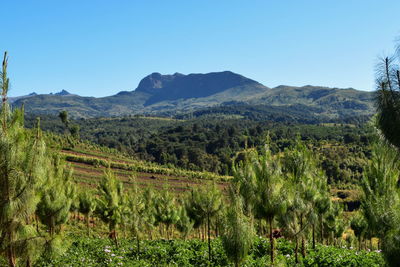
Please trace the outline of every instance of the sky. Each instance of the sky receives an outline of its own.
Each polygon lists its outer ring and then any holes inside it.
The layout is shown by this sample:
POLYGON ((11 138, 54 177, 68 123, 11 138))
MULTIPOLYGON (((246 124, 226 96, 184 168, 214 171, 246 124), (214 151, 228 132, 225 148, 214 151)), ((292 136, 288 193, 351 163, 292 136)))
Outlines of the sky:
POLYGON ((400 1, 344 0, 304 1, 294 0, 180 0, 127 1, 117 0, 56 0, 40 1, 1 0, 0 5, 0 52, 9 51, 9 65, 8 72, 11 83, 10 96, 25 95, 32 92, 47 93, 64 90, 84 96, 105 96, 135 89, 142 78, 154 72, 165 74, 182 73, 203 73, 229 70, 255 80, 269 87, 275 87, 282 84, 295 86, 314 85, 365 90, 374 90, 374 67, 379 57, 389 55, 394 49, 395 41, 400 35, 400 1))

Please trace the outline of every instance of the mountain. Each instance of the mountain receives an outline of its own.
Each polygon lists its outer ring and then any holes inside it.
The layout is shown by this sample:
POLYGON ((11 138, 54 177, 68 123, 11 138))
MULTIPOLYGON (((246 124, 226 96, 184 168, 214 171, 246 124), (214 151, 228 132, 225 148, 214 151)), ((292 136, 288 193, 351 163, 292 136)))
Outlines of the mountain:
POLYGON ((59 92, 54 94, 55 95, 62 96, 73 95, 71 94, 67 91, 65 90, 63 90, 59 92))
POLYGON ((28 98, 29 97, 35 96, 38 95, 34 92, 33 92, 29 94, 24 96, 10 97, 8 99, 9 102, 12 103, 20 99, 28 98))
POLYGON ((223 92, 236 89, 250 93, 247 89, 253 88, 257 88, 260 92, 269 89, 257 82, 234 73, 227 71, 223 72, 217 72, 205 74, 193 74, 185 75, 177 73, 173 75, 162 75, 158 73, 154 73, 146 77, 140 82, 138 88, 134 91, 148 93, 152 95, 145 103, 145 106, 151 105, 159 102, 195 98, 202 98, 211 96, 223 92))
POLYGON ((255 81, 238 74, 228 71, 203 74, 192 74, 186 75, 178 73, 171 75, 163 75, 159 73, 152 73, 141 80, 137 88, 132 91, 123 91, 111 96, 99 98, 93 97, 83 97, 71 94, 64 90, 59 93, 38 95, 16 99, 13 104, 19 106, 25 103, 25 111, 33 113, 57 114, 60 110, 67 110, 72 117, 101 117, 140 114, 151 114, 172 116, 219 106, 245 105, 254 106, 267 106, 272 108, 262 108, 262 110, 273 110, 281 112, 287 112, 290 117, 292 111, 302 111, 301 115, 308 114, 313 117, 320 117, 326 119, 333 119, 363 115, 370 115, 374 113, 373 100, 373 93, 351 89, 345 89, 310 86, 296 87, 283 85, 273 88, 269 88, 255 81))

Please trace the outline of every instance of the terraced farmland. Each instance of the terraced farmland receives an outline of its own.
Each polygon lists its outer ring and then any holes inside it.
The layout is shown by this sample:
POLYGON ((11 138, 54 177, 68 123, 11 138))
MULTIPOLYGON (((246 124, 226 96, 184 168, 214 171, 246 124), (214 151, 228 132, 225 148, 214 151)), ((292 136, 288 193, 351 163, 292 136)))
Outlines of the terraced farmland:
POLYGON ((98 151, 78 149, 72 150, 62 150, 61 153, 66 159, 74 170, 74 178, 76 182, 85 187, 96 187, 108 164, 117 177, 127 186, 133 183, 133 179, 136 179, 136 183, 141 187, 152 187, 158 189, 166 187, 177 193, 184 192, 194 187, 199 186, 207 182, 215 181, 219 188, 224 190, 230 177, 226 176, 219 176, 208 173, 196 172, 175 169, 171 169, 146 162, 140 162, 122 156, 117 156, 98 151), (143 165, 138 169, 139 163, 143 165), (178 174, 185 174, 186 171, 187 176, 178 174), (172 174, 176 171, 176 175, 172 174))

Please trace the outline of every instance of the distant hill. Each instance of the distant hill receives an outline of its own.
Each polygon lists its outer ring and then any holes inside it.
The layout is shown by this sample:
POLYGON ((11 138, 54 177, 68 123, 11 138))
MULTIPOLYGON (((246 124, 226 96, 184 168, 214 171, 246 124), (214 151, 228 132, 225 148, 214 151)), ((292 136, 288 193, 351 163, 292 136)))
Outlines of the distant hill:
POLYGON ((34 96, 38 95, 34 92, 32 93, 31 93, 27 95, 24 96, 10 97, 8 99, 9 102, 12 103, 18 100, 34 96))
POLYGON ((162 75, 158 73, 152 73, 141 80, 135 91, 123 91, 111 96, 99 98, 93 97, 83 97, 71 94, 64 90, 55 94, 46 94, 17 98, 13 101, 14 105, 19 106, 25 103, 25 111, 33 113, 57 114, 60 110, 67 110, 71 116, 84 118, 93 117, 102 117, 141 114, 149 114, 173 116, 192 112, 209 108, 240 105, 252 105, 269 107, 261 110, 275 110, 290 116, 294 110, 299 115, 299 108, 302 112, 301 116, 308 113, 310 117, 319 117, 324 119, 333 119, 363 115, 370 115, 374 113, 373 100, 373 93, 351 89, 343 89, 312 86, 297 87, 289 86, 279 86, 271 89, 255 81, 238 74, 228 71, 203 74, 192 74, 186 75, 178 73, 171 75, 162 75))

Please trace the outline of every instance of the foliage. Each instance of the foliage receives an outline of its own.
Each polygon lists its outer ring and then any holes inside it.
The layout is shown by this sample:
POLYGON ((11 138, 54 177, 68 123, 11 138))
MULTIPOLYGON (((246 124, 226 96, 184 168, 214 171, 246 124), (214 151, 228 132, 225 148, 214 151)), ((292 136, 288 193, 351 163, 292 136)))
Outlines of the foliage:
POLYGON ((109 237, 114 240, 118 246, 118 240, 116 228, 121 222, 125 207, 125 196, 123 190, 123 186, 121 182, 117 179, 109 167, 105 172, 99 185, 99 192, 100 196, 97 203, 96 212, 103 221, 108 224, 109 228, 109 237))
POLYGON ((243 213, 241 199, 237 192, 232 188, 230 192, 230 202, 231 204, 227 212, 226 217, 226 224, 221 238, 222 242, 225 252, 230 260, 235 263, 235 266, 239 266, 242 262, 247 256, 249 250, 252 244, 253 236, 253 230, 250 221, 243 213))
POLYGON ((249 216, 254 216, 258 219, 266 220, 269 227, 269 231, 271 248, 270 252, 271 256, 271 261, 274 262, 274 255, 275 251, 274 247, 273 228, 274 221, 276 217, 281 215, 286 211, 287 201, 287 194, 285 182, 282 178, 282 171, 280 163, 278 159, 274 158, 267 144, 264 152, 260 156, 254 149, 245 155, 245 159, 243 162, 243 166, 239 165, 234 169, 235 173, 235 182, 241 195, 243 196, 246 202, 245 205, 248 210, 252 210, 254 212, 249 216))
MULTIPOLYGON (((36 266, 208 266, 207 251, 207 243, 199 240, 189 240, 185 241, 181 240, 149 240, 141 242, 142 249, 139 256, 133 246, 133 240, 121 240, 121 243, 118 247, 108 239, 91 239, 74 237, 74 242, 70 248, 63 256, 51 260, 43 259, 36 266)), ((325 246, 317 246, 316 250, 309 253, 298 266, 357 266, 361 267, 378 266, 384 266, 383 258, 379 252, 360 252, 344 248, 340 248, 325 246)), ((258 250, 265 251, 268 247, 269 242, 265 239, 261 238, 255 238, 248 258, 243 262, 243 266, 263 266, 271 264, 268 258, 264 253, 260 254, 258 250)), ((294 266, 294 243, 279 239, 277 243, 278 254, 277 257, 277 262, 284 266, 294 266)), ((216 239, 212 241, 213 253, 217 257, 213 257, 212 266, 229 266, 228 259, 224 251, 221 240, 216 239)))
POLYGON ((38 204, 36 212, 42 223, 47 226, 52 237, 61 231, 61 226, 67 222, 69 217, 70 207, 76 190, 72 180, 72 172, 71 168, 66 168, 64 163, 60 161, 59 156, 54 156, 50 162, 47 162, 48 166, 41 166, 46 169, 46 178, 42 189, 41 190, 42 197, 38 204))
POLYGON ((377 119, 378 126, 387 140, 399 149, 400 149, 400 140, 399 136, 400 128, 400 70, 399 66, 400 58, 400 48, 398 48, 395 56, 382 58, 380 63, 376 67, 377 71, 376 76, 376 85, 377 89, 375 102, 377 107, 378 114, 377 119))
POLYGON ((23 110, 16 109, 12 111, 7 102, 7 95, 9 84, 9 80, 7 76, 7 53, 5 53, 2 68, 0 83, 2 91, 2 103, 0 115, 0 225, 0 251, 7 256, 9 266, 15 266, 19 262, 23 261, 28 265, 32 263, 39 252, 40 245, 43 241, 35 230, 31 222, 33 216, 40 198, 38 190, 42 184, 44 175, 42 167, 46 160, 45 155, 45 146, 39 128, 34 136, 30 135, 24 128, 23 115, 23 110))
POLYGON ((168 188, 164 188, 161 192, 157 194, 154 200, 154 211, 155 223, 156 225, 160 223, 166 226, 165 230, 167 235, 167 239, 170 239, 171 230, 171 226, 178 222, 179 218, 179 213, 176 207, 176 200, 174 194, 169 191, 168 188))
POLYGON ((79 205, 78 209, 80 213, 84 214, 86 217, 88 235, 90 235, 90 217, 96 209, 97 201, 95 197, 94 198, 94 193, 86 190, 79 192, 78 198, 79 200, 79 205))
MULTIPOLYGON (((300 135, 302 140, 313 147, 313 151, 320 156, 321 167, 326 171, 329 183, 350 183, 357 184, 361 179, 364 163, 369 154, 368 146, 370 129, 361 122, 343 123, 305 124, 281 122, 273 122, 266 120, 260 121, 240 118, 202 117, 181 120, 147 117, 132 117, 84 119, 73 120, 73 123, 80 126, 80 137, 87 145, 87 140, 97 144, 118 150, 133 157, 148 161, 152 161, 169 167, 173 166, 194 171, 202 171, 215 172, 225 175, 233 175, 231 159, 247 147, 255 147, 258 151, 262 152, 268 131, 271 138, 271 150, 275 153, 293 145, 296 135, 300 135)), ((58 117, 41 115, 43 129, 63 134, 63 127, 58 117)), ((34 116, 27 114, 27 127, 34 127, 34 116)), ((116 154, 109 150, 108 154, 116 154)))
POLYGON ((371 236, 376 236, 382 239, 383 245, 383 251, 389 264, 396 266, 400 259, 398 254, 399 249, 398 245, 400 236, 400 190, 398 186, 400 172, 399 157, 398 150, 387 144, 385 140, 378 140, 373 147, 372 158, 366 169, 366 174, 362 186, 364 194, 362 201, 362 211, 368 226, 367 233, 371 236))

